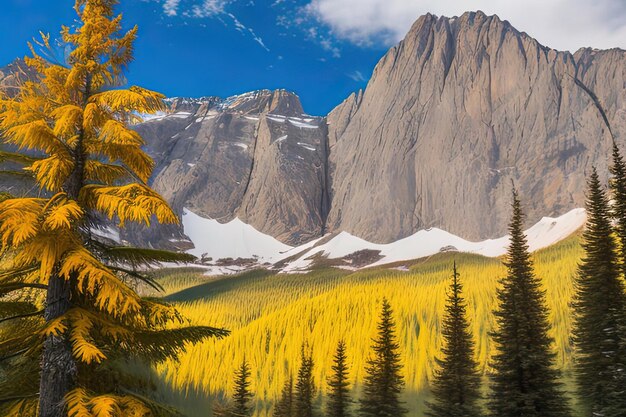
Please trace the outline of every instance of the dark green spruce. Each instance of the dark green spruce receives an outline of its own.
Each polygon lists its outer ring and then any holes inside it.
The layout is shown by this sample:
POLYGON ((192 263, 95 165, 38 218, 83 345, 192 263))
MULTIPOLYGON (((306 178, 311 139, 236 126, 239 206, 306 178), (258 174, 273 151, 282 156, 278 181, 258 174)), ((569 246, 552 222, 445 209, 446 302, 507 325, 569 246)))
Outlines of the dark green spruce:
POLYGON ((491 391, 488 406, 492 417, 553 417, 570 416, 570 411, 559 380, 560 375, 554 364, 555 354, 552 349, 552 339, 547 335, 550 329, 544 293, 540 281, 534 274, 527 243, 523 230, 523 216, 518 195, 514 188, 512 205, 513 213, 509 227, 510 243, 506 258, 507 276, 501 282, 501 287, 498 291, 498 309, 495 313, 497 330, 491 335, 498 349, 492 360, 493 374, 491 378, 491 391))
POLYGON ((332 367, 333 374, 328 379, 329 392, 327 401, 325 417, 347 417, 351 415, 349 409, 352 402, 350 397, 348 377, 348 368, 346 362, 347 360, 345 343, 342 339, 338 344, 336 352, 334 356, 334 363, 332 367))
POLYGON ((619 248, 620 246, 619 257, 621 262, 622 273, 626 272, 626 245, 626 166, 617 144, 613 141, 613 150, 612 155, 613 161, 610 170, 613 177, 610 183, 611 192, 613 200, 613 204, 611 214, 615 222, 615 227, 616 235, 619 241, 619 248))
MULTIPOLYGON (((625 302, 624 287, 620 272, 618 246, 614 237, 608 198, 600 183, 597 171, 593 168, 588 184, 586 208, 587 212, 587 225, 583 233, 582 244, 585 254, 581 262, 576 280, 576 294, 574 304, 575 319, 574 336, 576 357, 575 366, 578 384, 578 391, 585 414, 606 417, 626 416, 626 387, 624 379, 624 336, 623 323, 625 302)), ((620 164, 613 168, 616 175, 623 175, 620 164)), ((623 202, 616 202, 616 214, 623 202)), ((615 183, 622 182, 616 176, 615 183)), ((616 200, 622 198, 617 192, 616 200)))
POLYGON ((455 263, 453 267, 453 278, 446 305, 442 328, 444 343, 442 350, 443 358, 437 361, 439 366, 432 385, 433 401, 426 403, 429 409, 425 415, 433 417, 481 417, 483 414, 479 405, 480 396, 481 378, 477 363, 474 359, 474 343, 467 318, 466 303, 462 296, 462 287, 455 263))
POLYGON ((233 402, 232 413, 232 417, 247 417, 252 415, 253 409, 251 402, 254 396, 250 389, 250 378, 251 374, 248 364, 245 357, 240 367, 235 374, 235 389, 232 401, 233 402))
POLYGON ((314 402, 316 390, 313 374, 314 363, 311 355, 305 353, 305 350, 303 346, 301 357, 301 365, 298 374, 295 390, 295 399, 294 403, 295 409, 295 417, 311 417, 315 415, 314 402))
POLYGON ((359 415, 363 417, 402 417, 407 411, 400 400, 400 396, 404 385, 404 381, 401 370, 399 346, 396 341, 395 326, 392 316, 392 310, 388 301, 384 298, 380 322, 377 327, 378 335, 373 341, 373 356, 368 362, 364 381, 362 397, 360 403, 359 415))
POLYGON ((293 379, 291 376, 286 382, 282 390, 280 399, 275 406, 273 413, 273 417, 294 417, 294 403, 293 398, 294 394, 293 389, 293 379))
POLYGON ((226 403, 219 402, 215 404, 213 411, 213 415, 217 417, 250 417, 253 413, 253 407, 251 403, 254 395, 250 390, 250 379, 251 373, 245 357, 240 367, 235 371, 234 392, 232 399, 226 403))

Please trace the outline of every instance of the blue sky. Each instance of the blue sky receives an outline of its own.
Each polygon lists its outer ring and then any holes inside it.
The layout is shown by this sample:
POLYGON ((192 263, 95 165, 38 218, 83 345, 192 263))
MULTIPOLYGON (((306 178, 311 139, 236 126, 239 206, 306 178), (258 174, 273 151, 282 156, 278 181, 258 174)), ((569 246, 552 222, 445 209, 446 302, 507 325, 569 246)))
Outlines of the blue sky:
MULTIPOLYGON (((521 30, 526 31, 543 43, 556 48, 574 50, 582 46, 626 48, 626 3, 622 0, 527 0, 522 3, 497 0, 151 0, 123 0, 119 8, 124 14, 125 25, 139 25, 139 36, 136 46, 136 58, 127 75, 129 82, 159 91, 169 96, 227 96, 261 88, 285 88, 299 94, 306 112, 317 115, 324 115, 352 92, 364 87, 376 63, 389 47, 403 37, 413 21, 426 11, 450 16, 459 14, 468 9, 480 9, 508 20, 521 30)), ((62 24, 74 23, 73 0, 2 0, 0 16, 0 66, 28 53, 25 43, 41 30, 55 35, 62 24)))

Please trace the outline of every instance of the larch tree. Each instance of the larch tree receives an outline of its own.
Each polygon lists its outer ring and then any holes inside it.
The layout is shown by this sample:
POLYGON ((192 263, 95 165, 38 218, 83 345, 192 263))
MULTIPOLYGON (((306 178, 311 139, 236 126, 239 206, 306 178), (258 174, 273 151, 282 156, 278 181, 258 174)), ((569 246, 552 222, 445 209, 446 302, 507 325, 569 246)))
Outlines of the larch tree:
POLYGON ((294 389, 293 378, 290 376, 288 380, 285 383, 282 390, 280 398, 274 407, 273 413, 273 417, 294 417, 294 389))
POLYGON ((333 372, 328 379, 328 383, 329 389, 326 407, 326 417, 347 417, 351 415, 350 408, 352 401, 350 397, 350 384, 348 380, 348 374, 349 370, 347 364, 346 347, 345 343, 342 339, 338 344, 333 360, 333 364, 331 368, 333 372))
POLYGON ((404 379, 401 373, 402 366, 400 362, 399 345, 396 340, 395 323, 392 316, 393 312, 387 299, 383 299, 382 310, 379 323, 377 327, 378 333, 372 344, 373 356, 368 362, 363 387, 362 397, 360 401, 359 415, 365 417, 400 417, 406 414, 407 410, 403 407, 400 397, 404 384, 404 379))
POLYGON ((315 415, 315 407, 314 402, 317 391, 313 375, 314 363, 311 353, 307 354, 303 345, 301 356, 301 364, 298 373, 295 387, 294 410, 294 417, 311 417, 315 415))
POLYGON ((552 349, 553 341, 549 335, 550 328, 544 292, 541 281, 535 276, 526 238, 523 229, 523 214, 517 192, 513 189, 512 207, 513 211, 509 226, 510 242, 505 262, 507 269, 507 275, 501 282, 501 287, 498 291, 498 308, 496 312, 496 331, 491 335, 498 351, 492 359, 491 393, 488 406, 492 416, 523 417, 556 417, 569 416, 570 412, 561 387, 560 376, 554 362, 556 353, 552 349))
MULTIPOLYGON (((594 167, 587 183, 587 223, 582 238, 584 253, 575 282, 576 291, 574 303, 574 326, 575 366, 579 396, 586 413, 606 417, 614 417, 626 415, 626 407, 624 353, 624 331, 623 324, 625 303, 624 285, 620 275, 618 248, 612 224, 608 198, 600 182, 597 171, 594 167)), ((617 219, 617 237, 620 238, 621 219, 617 219)), ((616 202, 616 213, 620 212, 623 202, 616 202)), ((616 182, 623 180, 616 175, 616 182)), ((616 187, 616 199, 620 198, 616 187)))
POLYGON ((442 352, 443 358, 437 360, 438 366, 432 386, 433 400, 427 403, 429 410, 426 415, 433 417, 481 417, 483 413, 479 405, 481 382, 481 376, 478 369, 478 365, 474 358, 474 343, 467 318, 466 303, 462 295, 462 287, 457 270, 456 263, 454 263, 452 282, 448 296, 441 331, 444 341, 442 352))
MULTIPOLYGON (((155 164, 142 149, 143 139, 128 126, 143 114, 164 110, 163 95, 138 87, 124 88, 123 71, 132 60, 136 27, 125 33, 121 32, 121 17, 114 14, 115 0, 76 0, 75 7, 79 20, 75 28, 63 27, 61 37, 68 55, 63 62, 53 62, 31 45, 32 56, 25 61, 36 77, 23 82, 16 95, 0 97, 0 139, 11 151, 2 151, 2 159, 23 165, 17 174, 31 176, 39 187, 38 197, 4 195, 0 199, 0 253, 2 257, 0 280, 1 309, 9 310, 3 318, 20 321, 22 331, 12 334, 2 331, 0 362, 30 364, 27 380, 39 382, 17 395, 0 398, 3 415, 48 417, 105 415, 110 416, 144 415, 154 411, 155 404, 126 387, 118 364, 136 359, 153 363, 175 358, 188 342, 196 342, 211 336, 224 336, 228 332, 208 327, 180 327, 186 322, 176 309, 158 301, 140 297, 135 290, 139 281, 157 288, 158 284, 142 271, 162 261, 190 261, 189 256, 162 251, 119 246, 97 231, 106 227, 103 219, 122 228, 129 223, 175 223, 179 220, 164 200, 146 184, 155 164), (27 304, 9 305, 16 300, 27 304)), ((49 36, 43 34, 39 50, 53 51, 49 36)), ((10 388, 11 382, 0 384, 0 395, 10 388)))

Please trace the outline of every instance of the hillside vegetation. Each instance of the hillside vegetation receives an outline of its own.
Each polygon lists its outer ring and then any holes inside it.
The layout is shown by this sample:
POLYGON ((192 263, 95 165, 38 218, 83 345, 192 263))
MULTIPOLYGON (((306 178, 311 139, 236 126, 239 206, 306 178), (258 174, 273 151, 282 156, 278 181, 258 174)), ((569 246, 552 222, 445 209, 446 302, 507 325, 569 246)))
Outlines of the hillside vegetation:
MULTIPOLYGON (((231 394, 233 374, 245 356, 252 369, 252 388, 256 394, 256 417, 271 416, 271 407, 287 378, 297 372, 302 344, 308 344, 314 354, 316 383, 321 390, 318 402, 322 404, 333 353, 339 339, 345 339, 354 396, 358 396, 383 295, 391 302, 397 324, 406 384, 404 397, 410 416, 421 416, 436 357, 442 342, 439 332, 447 288, 450 284, 452 263, 455 259, 465 287, 465 296, 476 342, 476 356, 484 375, 489 372, 489 359, 494 349, 487 336, 492 329, 498 280, 506 273, 500 259, 457 253, 442 253, 429 258, 412 262, 408 271, 396 269, 375 269, 354 272, 323 267, 306 274, 290 275, 259 271, 218 279, 205 277, 197 270, 160 271, 159 278, 168 291, 166 300, 176 302, 180 311, 196 325, 210 324, 231 329, 232 335, 222 340, 209 340, 188 349, 177 364, 168 362, 157 370, 165 387, 167 400, 179 406, 190 417, 208 416, 212 397, 231 394)), ((549 308, 559 365, 568 377, 571 361, 571 313, 569 305, 573 294, 573 278, 582 253, 577 235, 534 254, 536 272, 543 279, 549 308)))

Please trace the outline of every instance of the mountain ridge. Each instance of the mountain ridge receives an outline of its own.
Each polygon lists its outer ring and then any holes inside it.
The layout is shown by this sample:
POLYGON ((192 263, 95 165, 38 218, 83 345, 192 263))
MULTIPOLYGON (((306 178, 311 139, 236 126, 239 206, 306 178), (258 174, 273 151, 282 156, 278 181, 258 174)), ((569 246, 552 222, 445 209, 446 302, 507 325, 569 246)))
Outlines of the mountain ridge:
MULTIPOLYGON (((238 218, 287 244, 297 245, 327 234, 343 231, 375 243, 390 243, 432 226, 474 241, 505 234, 511 181, 521 190, 530 223, 583 206, 585 173, 595 164, 602 175, 607 175, 611 140, 626 146, 626 51, 619 48, 604 50, 582 48, 573 53, 550 49, 502 19, 479 12, 468 12, 458 17, 421 16, 403 39, 380 59, 365 89, 352 94, 324 117, 307 116, 296 94, 282 90, 261 90, 227 98, 167 99, 171 111, 137 126, 158 166, 150 182, 181 214, 184 206, 203 216, 225 222, 238 218)), ((180 229, 163 228, 140 234, 142 242, 155 245, 181 233, 180 229)))

